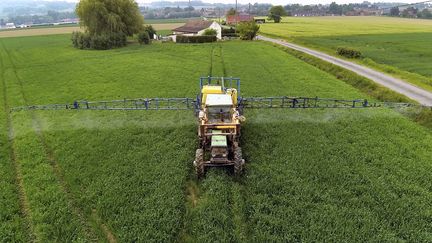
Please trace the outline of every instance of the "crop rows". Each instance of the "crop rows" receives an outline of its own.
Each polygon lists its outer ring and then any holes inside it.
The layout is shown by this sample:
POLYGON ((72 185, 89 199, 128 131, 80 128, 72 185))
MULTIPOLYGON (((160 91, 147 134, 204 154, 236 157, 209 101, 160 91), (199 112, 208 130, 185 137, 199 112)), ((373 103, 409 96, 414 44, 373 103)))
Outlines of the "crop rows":
MULTIPOLYGON (((47 111, 13 113, 14 144, 17 160, 22 169, 24 190, 27 196, 34 236, 41 241, 176 241, 185 242, 232 241, 236 242, 265 241, 340 241, 357 240, 396 241, 431 240, 430 213, 431 203, 430 153, 432 136, 429 131, 389 110, 252 110, 246 112, 247 121, 244 127, 242 144, 247 162, 246 174, 236 179, 226 170, 211 169, 203 181, 194 180, 192 162, 196 146, 196 130, 193 113, 188 111, 47 111)), ((82 51, 67 47, 68 39, 64 36, 1 40, 10 51, 9 57, 3 52, 8 105, 59 103, 86 98, 90 100, 143 97, 191 97, 196 94, 199 76, 208 75, 211 68, 211 74, 241 77, 243 96, 293 95, 344 98, 362 98, 362 94, 348 85, 268 44, 253 42, 233 42, 197 45, 156 44, 144 47, 136 46, 103 52, 82 51)), ((0 234, 11 237, 11 230, 18 239, 28 239, 32 233, 26 231, 26 219, 21 213, 13 160, 2 165, 9 169, 0 182, 9 192, 5 197, 11 202, 9 207, 1 205, 14 220, 0 219, 9 228, 0 230, 0 234)), ((7 120, 2 120, 2 126, 7 126, 7 120)))
POLYGON ((30 238, 27 221, 24 210, 23 201, 24 200, 20 186, 21 179, 16 175, 20 173, 16 171, 16 164, 14 160, 14 153, 12 145, 10 141, 10 122, 8 101, 6 97, 7 93, 6 83, 4 79, 5 75, 5 66, 2 55, 0 55, 0 82, 2 93, 1 91, 0 108, 0 162, 0 189, 1 193, 0 208, 0 238, 6 241, 25 241, 30 238))
MULTIPOLYGON (((77 241, 84 240, 84 232, 76 217, 71 210, 70 205, 60 185, 56 183, 58 179, 55 174, 46 156, 47 156, 42 145, 39 141, 40 139, 34 131, 35 127, 35 121, 30 114, 22 114, 19 116, 12 116, 13 122, 10 129, 14 130, 12 143, 16 154, 14 158, 18 168, 22 174, 23 188, 25 195, 24 208, 32 225, 31 229, 34 240, 42 241, 51 240, 77 241)), ((3 80, 11 92, 7 92, 7 99, 12 104, 25 104, 25 97, 20 78, 17 74, 14 64, 8 51, 2 52, 4 72, 3 80)))
POLYGON ((431 207, 431 183, 427 180, 431 166, 431 136, 428 132, 402 117, 390 111, 375 110, 331 111, 297 111, 276 113, 268 112, 247 112, 248 117, 252 120, 245 126, 243 140, 246 141, 244 149, 248 158, 248 174, 245 179, 246 199, 249 227, 253 229, 251 235, 253 241, 319 241, 324 238, 330 241, 429 241, 431 237, 430 212, 426 209, 431 207))

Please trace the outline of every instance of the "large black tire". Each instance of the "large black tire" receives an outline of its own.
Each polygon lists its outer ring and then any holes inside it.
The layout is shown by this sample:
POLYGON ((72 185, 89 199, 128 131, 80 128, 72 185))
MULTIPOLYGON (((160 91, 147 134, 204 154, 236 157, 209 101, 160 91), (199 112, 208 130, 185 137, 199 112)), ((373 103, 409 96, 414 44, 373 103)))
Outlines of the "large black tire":
POLYGON ((236 147, 234 151, 234 171, 235 175, 239 175, 243 172, 244 166, 244 161, 242 157, 242 152, 241 147, 236 147))
POLYGON ((199 178, 203 176, 204 174, 204 150, 202 149, 197 149, 196 151, 195 164, 194 162, 197 177, 199 178))

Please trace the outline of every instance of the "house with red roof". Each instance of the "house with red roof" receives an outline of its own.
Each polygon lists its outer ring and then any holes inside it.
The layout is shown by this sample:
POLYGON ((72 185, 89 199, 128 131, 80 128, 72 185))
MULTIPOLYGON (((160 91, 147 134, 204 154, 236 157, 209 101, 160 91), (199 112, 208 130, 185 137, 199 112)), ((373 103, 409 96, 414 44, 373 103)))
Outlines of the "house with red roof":
POLYGON ((242 22, 247 22, 254 21, 254 17, 252 15, 246 14, 239 14, 237 15, 233 15, 227 16, 227 20, 226 21, 227 25, 235 25, 242 22))

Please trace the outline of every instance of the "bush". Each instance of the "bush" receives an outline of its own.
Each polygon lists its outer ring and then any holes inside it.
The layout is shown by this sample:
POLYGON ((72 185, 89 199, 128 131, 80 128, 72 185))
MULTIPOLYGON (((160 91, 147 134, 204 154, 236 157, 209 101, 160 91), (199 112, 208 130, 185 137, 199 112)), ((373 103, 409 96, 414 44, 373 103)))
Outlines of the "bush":
POLYGON ((217 37, 215 36, 209 36, 205 35, 201 36, 190 36, 178 35, 176 38, 176 43, 202 43, 215 42, 217 41, 217 37))
POLYGON ((76 31, 72 33, 72 43, 75 48, 84 49, 88 49, 105 50, 125 46, 127 41, 126 35, 122 33, 106 33, 98 35, 91 35, 87 32, 78 32, 76 31))
POLYGON ((150 35, 148 31, 143 31, 139 33, 138 34, 137 39, 138 37, 138 41, 141 45, 144 44, 150 44, 151 42, 151 40, 150 35))
POLYGON ((238 34, 237 34, 235 29, 231 27, 232 28, 222 28, 222 37, 238 37, 238 34))
POLYGON ((154 29, 152 25, 146 25, 145 27, 144 25, 143 31, 149 32, 148 33, 149 37, 151 40, 154 39, 154 35, 158 34, 157 33, 155 29, 154 29))
POLYGON ((79 31, 74 31, 72 34, 72 41, 73 45, 75 48, 84 49, 89 49, 90 47, 90 37, 88 33, 78 32, 79 31))
POLYGON ((218 33, 217 30, 213 29, 206 29, 203 34, 203 35, 208 36, 217 36, 218 33))
POLYGON ((260 26, 255 23, 255 21, 252 21, 248 22, 243 22, 237 25, 237 32, 242 40, 250 40, 254 39, 257 34, 259 30, 260 26))
POLYGON ((353 49, 345 48, 338 48, 337 50, 337 54, 348 58, 358 58, 362 57, 362 56, 361 52, 353 49))

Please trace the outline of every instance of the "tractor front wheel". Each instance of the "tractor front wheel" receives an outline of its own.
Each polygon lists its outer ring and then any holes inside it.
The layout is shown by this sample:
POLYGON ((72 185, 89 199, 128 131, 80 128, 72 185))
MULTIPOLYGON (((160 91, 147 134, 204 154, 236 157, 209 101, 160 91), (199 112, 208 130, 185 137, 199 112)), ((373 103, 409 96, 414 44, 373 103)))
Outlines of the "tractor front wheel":
POLYGON ((242 157, 242 152, 241 147, 236 147, 234 151, 234 173, 237 175, 241 174, 241 173, 243 170, 244 165, 244 161, 242 157))
POLYGON ((194 163, 195 168, 197 177, 199 178, 203 176, 204 174, 204 150, 202 149, 197 149, 196 151, 196 155, 194 163))

